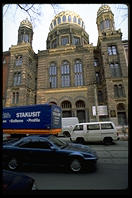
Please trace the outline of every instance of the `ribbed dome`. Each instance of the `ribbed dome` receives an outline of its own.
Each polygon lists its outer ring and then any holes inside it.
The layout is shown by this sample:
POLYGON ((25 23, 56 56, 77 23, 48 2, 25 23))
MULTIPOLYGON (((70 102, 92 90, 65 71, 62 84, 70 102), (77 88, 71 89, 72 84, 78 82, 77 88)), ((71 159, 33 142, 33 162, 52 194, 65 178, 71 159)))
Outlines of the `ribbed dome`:
POLYGON ((32 29, 32 25, 30 21, 29 21, 27 17, 25 21, 24 19, 20 24, 20 27, 27 27, 31 29, 32 29))
POLYGON ((63 11, 61 12, 55 16, 50 25, 50 31, 51 31, 57 26, 68 23, 75 24, 83 28, 85 28, 84 25, 84 23, 80 16, 76 13, 72 11, 63 11))
POLYGON ((103 13, 110 11, 111 11, 110 7, 107 5, 102 5, 99 9, 97 13, 97 17, 98 16, 103 13))

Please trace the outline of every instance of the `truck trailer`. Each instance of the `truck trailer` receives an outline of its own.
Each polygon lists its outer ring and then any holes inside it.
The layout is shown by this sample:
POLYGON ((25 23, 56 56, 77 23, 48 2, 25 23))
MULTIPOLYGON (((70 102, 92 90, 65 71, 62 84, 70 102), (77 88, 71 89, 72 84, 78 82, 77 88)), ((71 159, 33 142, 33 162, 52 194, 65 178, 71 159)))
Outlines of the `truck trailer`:
POLYGON ((61 116, 62 114, 61 109, 59 106, 52 104, 39 104, 35 105, 23 106, 11 107, 7 107, 3 108, 3 116, 2 114, 3 121, 2 125, 3 131, 3 133, 10 134, 28 134, 26 135, 35 134, 57 134, 61 132, 61 116))

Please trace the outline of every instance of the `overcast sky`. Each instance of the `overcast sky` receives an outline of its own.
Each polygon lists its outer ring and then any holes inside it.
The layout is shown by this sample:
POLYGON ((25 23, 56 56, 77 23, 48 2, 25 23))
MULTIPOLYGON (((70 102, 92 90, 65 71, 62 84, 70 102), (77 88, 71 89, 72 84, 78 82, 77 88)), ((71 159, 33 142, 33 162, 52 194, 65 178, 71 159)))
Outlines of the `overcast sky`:
MULTIPOLYGON (((6 13, 7 6, 8 5, 4 6, 3 13, 3 51, 8 51, 11 46, 11 45, 15 45, 17 44, 18 36, 18 31, 20 24, 20 22, 28 17, 29 21, 30 20, 28 15, 23 11, 20 9, 16 9, 16 4, 12 4, 6 13)), ((102 4, 59 4, 57 11, 56 9, 56 14, 64 10, 70 10, 75 12, 80 15, 80 16, 84 22, 85 26, 85 30, 89 35, 89 42, 94 44, 92 45, 97 46, 98 34, 96 22, 97 12, 99 8, 102 4)), ((51 22, 55 15, 54 11, 51 5, 49 4, 41 4, 41 12, 42 14, 40 18, 40 21, 36 22, 34 27, 33 28, 34 35, 33 36, 33 49, 37 54, 39 50, 45 50, 46 48, 46 41, 49 31, 49 27, 51 22)), ((122 39, 124 40, 128 40, 128 7, 124 4, 108 4, 111 8, 112 11, 114 15, 115 24, 115 28, 116 30, 120 29, 123 34, 122 39), (119 9, 122 8, 124 9, 119 9)))

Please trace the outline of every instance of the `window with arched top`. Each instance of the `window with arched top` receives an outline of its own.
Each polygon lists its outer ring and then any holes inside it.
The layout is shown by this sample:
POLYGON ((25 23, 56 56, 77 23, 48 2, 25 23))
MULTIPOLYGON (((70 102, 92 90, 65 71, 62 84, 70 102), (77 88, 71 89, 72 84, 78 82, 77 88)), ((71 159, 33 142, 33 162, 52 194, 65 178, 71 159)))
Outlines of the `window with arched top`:
POLYGON ((74 66, 75 80, 75 86, 83 86, 83 75, 82 62, 80 60, 76 60, 74 66))
POLYGON ((127 124, 127 118, 125 108, 125 104, 121 103, 120 102, 117 106, 117 111, 118 123, 119 125, 123 125, 122 126, 127 124))
POLYGON ((66 22, 66 17, 65 14, 62 18, 63 22, 66 22))
POLYGON ((85 108, 85 104, 84 101, 80 100, 76 102, 76 108, 85 108))
POLYGON ((125 97, 125 93, 124 88, 122 84, 118 84, 120 85, 114 85, 114 97, 117 98, 121 97, 125 97))
POLYGON ((56 62, 55 64, 54 62, 50 64, 49 71, 49 78, 50 88, 56 88, 57 86, 57 73, 56 62))
POLYGON ((61 22, 61 18, 59 16, 58 18, 58 24, 62 23, 61 22))
POLYGON ((56 20, 54 20, 54 26, 56 26, 56 20))
POLYGON ((73 22, 76 23, 77 23, 77 19, 75 15, 73 18, 73 22))
POLYGON ((110 69, 111 75, 113 77, 121 77, 122 76, 121 69, 120 65, 117 63, 110 63, 109 67, 110 65, 110 69))
POLYGON ((62 87, 69 87, 70 85, 70 69, 69 62, 67 61, 63 61, 63 62, 61 66, 61 75, 62 83, 62 87))
POLYGON ((71 16, 69 14, 68 18, 68 22, 71 22, 71 16))
POLYGON ((67 101, 63 101, 61 104, 61 106, 63 109, 67 109, 72 108, 71 102, 70 102, 66 100, 67 101))
POLYGON ((81 22, 81 19, 79 17, 78 19, 78 23, 80 26, 81 22))
POLYGON ((16 58, 15 65, 17 66, 21 66, 23 61, 23 57, 21 56, 17 56, 16 58))

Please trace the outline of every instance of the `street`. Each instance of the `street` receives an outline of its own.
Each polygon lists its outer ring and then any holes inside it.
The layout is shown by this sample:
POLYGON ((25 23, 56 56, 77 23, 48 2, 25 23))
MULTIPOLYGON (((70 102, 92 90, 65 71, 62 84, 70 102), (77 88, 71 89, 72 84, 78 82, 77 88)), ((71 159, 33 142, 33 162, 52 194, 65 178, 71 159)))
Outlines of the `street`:
MULTIPOLYGON (((32 177, 36 180, 37 188, 40 190, 124 190, 128 188, 128 141, 118 141, 116 144, 107 146, 100 144, 87 144, 97 152, 99 158, 97 164, 97 170, 94 172, 87 172, 75 174, 76 173, 68 173, 61 169, 57 170, 49 169, 50 170, 39 168, 40 167, 32 168, 31 168, 27 170, 23 170, 22 172, 27 175, 32 177)), ((69 138, 60 138, 66 141, 70 141, 69 138)))

